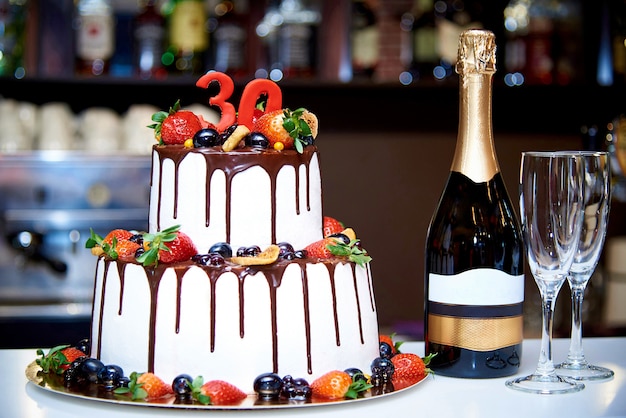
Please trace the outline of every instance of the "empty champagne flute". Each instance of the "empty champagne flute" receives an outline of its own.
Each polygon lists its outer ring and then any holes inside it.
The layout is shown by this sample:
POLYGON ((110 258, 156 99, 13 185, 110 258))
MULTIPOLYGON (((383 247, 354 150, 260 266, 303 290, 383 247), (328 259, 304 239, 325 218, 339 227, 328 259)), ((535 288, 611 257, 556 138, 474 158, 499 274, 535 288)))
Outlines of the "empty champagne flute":
POLYGON ((523 152, 522 157, 520 175, 520 215, 528 262, 532 274, 539 289, 542 301, 542 329, 541 346, 538 363, 535 372, 527 376, 513 378, 506 381, 506 387, 526 392, 541 394, 555 394, 575 392, 584 389, 584 384, 557 375, 552 358, 552 335, 554 308, 558 293, 566 278, 574 260, 583 219, 583 161, 577 155, 552 152, 523 152))
POLYGON ((571 315, 572 319, 570 347, 566 361, 556 366, 556 374, 578 380, 602 380, 611 378, 614 374, 613 370, 588 363, 585 357, 582 341, 582 311, 585 289, 589 280, 596 269, 604 243, 610 208, 610 166, 608 153, 589 151, 573 151, 584 160, 584 218, 577 250, 567 279, 571 290, 571 315))

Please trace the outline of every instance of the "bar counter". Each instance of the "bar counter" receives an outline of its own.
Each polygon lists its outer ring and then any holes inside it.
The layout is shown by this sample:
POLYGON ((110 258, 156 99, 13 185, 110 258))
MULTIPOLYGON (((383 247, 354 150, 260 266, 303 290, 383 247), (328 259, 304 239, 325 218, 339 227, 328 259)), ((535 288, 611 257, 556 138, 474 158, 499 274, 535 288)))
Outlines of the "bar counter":
MULTIPOLYGON (((505 378, 477 380, 449 378, 442 376, 433 376, 407 389, 394 393, 358 400, 331 403, 294 406, 260 407, 251 406, 246 409, 222 409, 211 407, 189 409, 178 407, 123 403, 71 396, 39 387, 26 377, 26 368, 37 358, 35 349, 16 349, 0 350, 0 363, 2 367, 0 375, 0 416, 8 418, 66 418, 70 417, 91 418, 129 417, 133 418, 162 417, 198 417, 203 416, 239 418, 250 417, 282 416, 323 417, 341 416, 398 417, 468 418, 535 417, 626 417, 626 337, 603 337, 584 339, 585 353, 589 361, 612 369, 616 374, 611 380, 603 382, 585 382, 586 388, 579 393, 556 395, 537 395, 518 392, 505 387, 505 378)), ((540 340, 527 338, 523 343, 522 364, 518 374, 529 374, 534 370, 539 354, 540 340)), ((553 358, 556 363, 566 358, 569 339, 556 339, 553 344, 553 358)), ((424 355, 424 342, 404 342, 402 351, 424 355)))

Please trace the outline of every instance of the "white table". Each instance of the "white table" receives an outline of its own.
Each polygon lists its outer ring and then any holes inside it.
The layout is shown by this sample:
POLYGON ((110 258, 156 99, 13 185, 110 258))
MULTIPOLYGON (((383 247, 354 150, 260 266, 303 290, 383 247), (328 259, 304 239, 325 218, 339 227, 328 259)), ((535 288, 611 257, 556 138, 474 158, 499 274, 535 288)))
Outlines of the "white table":
MULTIPOLYGON (((448 378, 441 376, 432 377, 414 387, 398 393, 365 400, 330 405, 236 411, 228 410, 194 410, 127 405, 80 398, 74 398, 42 389, 27 380, 25 373, 26 366, 36 358, 35 349, 0 350, 0 418, 66 418, 70 417, 93 418, 128 417, 132 418, 165 417, 197 417, 202 416, 240 418, 247 417, 286 417, 296 415, 306 417, 350 416, 359 417, 390 417, 459 418, 520 417, 531 418, 546 417, 561 418, 584 417, 626 417, 626 338, 586 338, 584 342, 585 353, 590 360, 614 370, 616 375, 612 380, 601 383, 588 382, 584 390, 575 394, 553 395, 537 395, 518 392, 505 387, 505 378, 478 380, 448 378)), ((523 348, 521 375, 533 372, 538 358, 539 340, 525 340, 523 348)), ((568 339, 556 339, 553 348, 555 362, 562 360, 567 353, 568 339)), ((424 342, 405 342, 402 351, 424 355, 424 342)))

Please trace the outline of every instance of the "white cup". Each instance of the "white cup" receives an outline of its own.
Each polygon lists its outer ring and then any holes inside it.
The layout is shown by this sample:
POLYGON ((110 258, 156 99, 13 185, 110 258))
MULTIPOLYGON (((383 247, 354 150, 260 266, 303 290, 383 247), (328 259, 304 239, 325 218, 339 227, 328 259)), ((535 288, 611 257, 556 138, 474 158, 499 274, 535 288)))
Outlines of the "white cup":
POLYGON ((74 148, 76 133, 76 123, 75 116, 68 104, 64 102, 51 102, 41 105, 39 113, 39 120, 37 128, 37 147, 42 150, 70 150, 74 148))

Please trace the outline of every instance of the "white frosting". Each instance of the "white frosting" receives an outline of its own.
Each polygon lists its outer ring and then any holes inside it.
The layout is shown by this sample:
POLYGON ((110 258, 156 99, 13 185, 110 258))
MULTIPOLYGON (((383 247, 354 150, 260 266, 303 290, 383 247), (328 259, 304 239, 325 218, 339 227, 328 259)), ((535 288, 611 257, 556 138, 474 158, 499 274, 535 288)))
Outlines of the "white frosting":
MULTIPOLYGON (((230 206, 231 210, 230 243, 234 251, 243 246, 257 245, 262 249, 279 242, 288 242, 298 250, 322 238, 322 203, 321 180, 318 157, 315 153, 311 159, 308 175, 304 163, 299 166, 299 188, 296 193, 297 178, 294 168, 289 165, 283 166, 276 177, 276 241, 272 242, 271 206, 272 202, 271 177, 262 166, 254 166, 233 176, 230 206), (297 208, 296 195, 299 203, 297 208)), ((227 241, 226 230, 227 205, 226 178, 224 171, 218 169, 212 173, 210 187, 210 202, 209 225, 206 225, 207 188, 205 181, 206 172, 211 173, 204 155, 200 153, 188 153, 178 166, 178 174, 173 160, 164 158, 162 170, 156 148, 153 152, 153 162, 149 227, 151 233, 179 224, 182 231, 189 235, 196 245, 198 253, 206 253, 210 246, 218 242, 227 241), (178 199, 174 198, 178 189, 178 199)))

